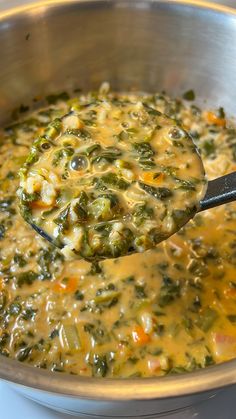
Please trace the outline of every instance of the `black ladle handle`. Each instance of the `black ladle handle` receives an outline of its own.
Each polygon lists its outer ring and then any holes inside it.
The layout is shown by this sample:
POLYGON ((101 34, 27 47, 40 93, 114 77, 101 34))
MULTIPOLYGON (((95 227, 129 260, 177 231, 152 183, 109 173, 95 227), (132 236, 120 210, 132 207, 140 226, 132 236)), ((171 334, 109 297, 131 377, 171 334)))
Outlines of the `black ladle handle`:
POLYGON ((203 211, 220 205, 228 203, 236 200, 236 171, 227 175, 218 178, 208 182, 208 185, 205 197, 200 203, 200 207, 199 211, 203 211))

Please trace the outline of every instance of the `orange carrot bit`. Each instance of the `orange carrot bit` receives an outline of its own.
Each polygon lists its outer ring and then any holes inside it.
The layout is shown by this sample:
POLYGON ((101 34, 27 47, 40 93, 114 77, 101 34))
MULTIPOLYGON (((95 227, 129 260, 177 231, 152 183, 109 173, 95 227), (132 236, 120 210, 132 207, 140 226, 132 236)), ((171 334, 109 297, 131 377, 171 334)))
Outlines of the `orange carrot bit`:
POLYGON ((147 172, 143 172, 141 175, 143 182, 148 183, 155 185, 161 184, 163 182, 164 178, 164 173, 147 172))
POLYGON ((206 119, 209 124, 211 124, 224 127, 226 124, 226 119, 224 118, 217 117, 217 116, 214 112, 208 111, 206 114, 206 119))
POLYGON ((88 367, 82 367, 81 369, 80 367, 79 373, 80 375, 84 375, 85 376, 89 375, 88 372, 89 372, 88 367))
POLYGON ((42 135, 44 133, 45 129, 44 127, 39 127, 37 130, 37 135, 42 135))
POLYGON ((36 209, 47 209, 51 208, 53 204, 51 204, 49 205, 42 201, 43 200, 37 200, 39 201, 34 201, 30 203, 31 208, 36 209))
POLYGON ((144 332, 143 328, 140 326, 135 326, 132 332, 132 336, 134 343, 135 343, 139 345, 143 345, 149 342, 150 340, 150 336, 144 332))
POLYGON ((73 277, 69 278, 65 277, 67 278, 63 278, 61 281, 57 281, 53 286, 53 290, 56 292, 66 293, 75 292, 78 287, 78 278, 73 277))
POLYGON ((224 290, 224 294, 226 298, 236 299, 236 288, 228 287, 230 288, 228 288, 224 290))
POLYGON ((0 278, 0 292, 4 287, 4 283, 2 278, 0 278))

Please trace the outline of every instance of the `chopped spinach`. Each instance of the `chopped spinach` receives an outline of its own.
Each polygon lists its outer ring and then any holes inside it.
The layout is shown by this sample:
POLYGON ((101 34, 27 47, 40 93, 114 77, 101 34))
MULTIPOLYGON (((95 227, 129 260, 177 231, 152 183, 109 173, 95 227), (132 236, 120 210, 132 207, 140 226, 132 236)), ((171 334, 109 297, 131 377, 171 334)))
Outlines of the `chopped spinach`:
POLYGON ((164 275, 163 279, 159 294, 157 300, 157 301, 160 306, 160 307, 164 307, 175 300, 175 299, 180 297, 181 286, 179 280, 175 281, 169 277, 164 275))
POLYGON ((8 197, 8 198, 0 200, 0 212, 7 212, 12 215, 14 215, 16 212, 15 208, 12 208, 13 202, 14 204, 15 198, 13 197, 8 197))
POLYGON ((14 256, 13 261, 14 259, 14 263, 16 263, 19 267, 23 267, 26 266, 27 262, 23 255, 19 253, 16 253, 14 256))
POLYGON ((207 307, 202 311, 200 315, 197 319, 196 321, 196 325, 204 332, 206 332, 211 329, 211 328, 217 319, 218 317, 218 313, 213 309, 209 307, 207 307))
POLYGON ((56 224, 59 226, 60 232, 63 232, 69 228, 69 219, 70 203, 65 209, 61 211, 59 215, 53 220, 55 224, 56 224))
POLYGON ((0 225, 0 240, 4 239, 6 231, 6 227, 2 222, 0 225))
POLYGON ((221 119, 225 119, 226 115, 225 114, 224 108, 223 107, 219 107, 218 112, 218 117, 221 119))
POLYGON ((74 294, 75 300, 82 301, 84 299, 84 295, 80 290, 76 290, 74 294))
POLYGON ((31 270, 28 271, 24 272, 23 272, 19 274, 16 278, 18 287, 22 287, 24 285, 32 285, 33 282, 38 278, 38 274, 35 272, 31 270))
POLYGON ((93 376, 98 377, 105 377, 107 374, 109 370, 106 355, 95 354, 93 355, 93 359, 92 368, 93 376))
POLYGON ((34 320, 38 310, 36 309, 31 308, 27 308, 23 310, 21 314, 22 319, 26 320, 26 321, 30 320, 34 320))
POLYGON ((21 362, 25 361, 30 355, 32 351, 32 346, 31 346, 24 348, 20 350, 17 354, 17 360, 21 362))
POLYGON ((65 133, 70 135, 74 135, 82 139, 83 140, 87 140, 91 138, 91 136, 90 132, 84 129, 78 129, 72 128, 74 129, 67 129, 65 133))
POLYGON ((209 139, 204 141, 203 142, 201 145, 201 149, 205 157, 209 157, 214 158, 216 154, 216 147, 215 143, 213 139, 209 139))
POLYGON ((74 149, 71 147, 65 147, 60 149, 55 152, 54 157, 52 163, 55 166, 57 166, 60 162, 62 159, 67 158, 73 155, 74 153, 74 149))
POLYGON ((136 143, 132 144, 134 150, 138 157, 138 162, 141 167, 145 170, 147 170, 151 169, 155 167, 155 163, 153 157, 156 154, 152 148, 149 142, 142 142, 140 143, 136 143))
POLYGON ((43 280, 51 279, 52 277, 53 268, 54 268, 56 262, 65 260, 62 254, 62 253, 55 248, 54 247, 51 247, 47 248, 42 248, 40 249, 36 260, 39 267, 39 271, 38 279, 43 280))
POLYGON ((67 101, 69 98, 69 96, 67 92, 63 91, 63 92, 56 94, 51 94, 47 96, 46 95, 46 99, 49 105, 55 104, 60 101, 67 101))
POLYGON ((104 150, 99 152, 96 156, 91 158, 91 163, 94 164, 100 163, 102 161, 110 162, 110 163, 119 158, 122 154, 122 153, 120 150, 113 147, 108 147, 104 150))
POLYGON ((232 323, 236 323, 236 314, 229 314, 231 315, 227 315, 228 320, 232 323))
POLYGON ((141 285, 135 285, 135 297, 139 299, 143 299, 147 298, 147 295, 145 291, 145 287, 141 285))
POLYGON ((188 100, 186 101, 191 101, 195 100, 195 94, 194 90, 191 89, 191 90, 186 91, 183 95, 183 99, 188 100))
POLYGON ((155 153, 150 144, 151 143, 146 142, 142 142, 140 143, 133 143, 132 145, 136 153, 140 156, 144 158, 149 158, 154 156, 155 154, 155 153))
POLYGON ((136 204, 134 208, 133 216, 134 222, 137 226, 140 226, 144 221, 152 218, 154 213, 154 212, 153 208, 147 206, 149 205, 145 204, 136 204))
POLYGON ((173 194, 173 192, 169 189, 165 187, 155 187, 147 185, 141 182, 139 182, 139 186, 146 192, 151 195, 155 198, 159 200, 164 200, 170 198, 173 194))
POLYGON ((109 187, 117 189, 126 190, 130 185, 129 183, 122 178, 117 176, 115 173, 110 172, 110 173, 105 174, 98 178, 94 178, 94 183, 97 189, 104 190, 108 187, 109 187))
POLYGON ((90 334, 93 338, 96 344, 100 345, 109 341, 110 339, 110 337, 108 333, 105 329, 104 326, 92 324, 93 323, 85 323, 84 326, 84 331, 90 334))

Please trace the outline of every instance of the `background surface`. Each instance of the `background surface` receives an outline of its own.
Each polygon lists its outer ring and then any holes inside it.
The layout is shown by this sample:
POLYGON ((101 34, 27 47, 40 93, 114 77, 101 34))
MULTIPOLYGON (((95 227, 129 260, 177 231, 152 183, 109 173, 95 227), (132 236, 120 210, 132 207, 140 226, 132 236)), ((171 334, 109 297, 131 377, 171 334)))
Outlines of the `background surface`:
MULTIPOLYGON (((73 419, 76 417, 58 413, 57 413, 41 406, 24 398, 19 395, 6 384, 0 380, 0 419, 73 419)), ((181 413, 169 416, 165 416, 165 419, 236 419, 236 385, 230 388, 221 392, 216 396, 202 403, 187 409, 181 413)), ((0 0, 0 10, 4 10, 25 4, 30 4, 32 0, 0 0)), ((215 0, 214 3, 222 4, 233 7, 236 7, 236 0, 215 0)), ((89 415, 85 417, 89 419, 89 415)), ((36 2, 41 0, 34 0, 36 2)))
MULTIPOLYGON (((62 414, 52 411, 24 398, 18 394, 7 385, 0 381, 0 418, 3 419, 80 419, 90 419, 90 417, 86 415, 81 417, 62 414)), ((216 396, 195 406, 187 409, 180 413, 172 415, 165 415, 161 417, 164 419, 236 419, 236 385, 230 388, 221 392, 216 396)), ((155 419, 153 415, 151 419, 155 419)))
MULTIPOLYGON (((18 6, 22 4, 28 4, 34 2, 38 2, 41 0, 0 0, 0 9, 8 9, 13 7, 18 6)), ((216 0, 214 1, 208 0, 208 2, 223 4, 229 6, 236 7, 236 0, 216 0)), ((51 0, 47 0, 49 1, 51 0)), ((113 0, 109 0, 111 1, 113 0)), ((136 0, 132 0, 134 1, 136 0)))

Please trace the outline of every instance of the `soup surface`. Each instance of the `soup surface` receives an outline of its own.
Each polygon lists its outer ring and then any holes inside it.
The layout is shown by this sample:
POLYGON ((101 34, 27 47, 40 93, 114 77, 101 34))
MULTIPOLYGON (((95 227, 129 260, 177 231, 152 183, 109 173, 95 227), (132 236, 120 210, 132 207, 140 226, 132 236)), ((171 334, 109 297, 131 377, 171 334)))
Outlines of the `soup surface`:
MULTIPOLYGON (((152 250, 139 254, 104 261, 98 264, 75 260, 66 260, 61 252, 37 235, 19 214, 16 193, 19 183, 18 173, 29 152, 33 139, 43 134, 49 123, 79 105, 81 101, 103 98, 107 95, 103 92, 69 99, 66 94, 48 97, 49 105, 38 111, 22 115, 21 121, 8 126, 1 134, 0 159, 0 353, 37 367, 89 376, 108 377, 153 376, 190 371, 233 358, 236 353, 236 204, 230 204, 198 214, 176 234, 152 250)), ((186 130, 190 132, 201 152, 208 178, 212 179, 235 170, 236 158, 236 132, 232 124, 226 121, 223 108, 216 111, 202 111, 190 101, 176 99, 172 100, 162 94, 141 97, 146 104, 176 119, 186 130)), ((193 92, 189 92, 183 97, 193 99, 193 92)), ((108 97, 116 98, 115 94, 108 97)))
POLYGON ((197 211, 199 203, 205 192, 205 180, 202 162, 190 136, 171 119, 163 115, 139 96, 116 96, 100 95, 100 98, 81 99, 70 113, 51 122, 45 132, 34 141, 28 158, 20 172, 21 178, 19 193, 22 216, 29 222, 43 229, 63 251, 66 256, 82 257, 88 260, 123 256, 135 252, 142 252, 154 247, 161 241, 180 229, 197 211))

